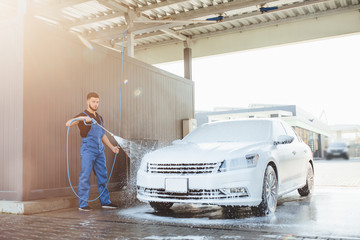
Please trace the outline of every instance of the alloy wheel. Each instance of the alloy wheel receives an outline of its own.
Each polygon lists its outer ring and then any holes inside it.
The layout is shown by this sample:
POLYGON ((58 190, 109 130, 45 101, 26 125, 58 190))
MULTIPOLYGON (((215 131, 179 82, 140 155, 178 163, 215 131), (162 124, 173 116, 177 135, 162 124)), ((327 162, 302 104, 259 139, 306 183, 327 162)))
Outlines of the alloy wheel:
POLYGON ((276 174, 271 166, 268 167, 270 167, 266 179, 266 188, 265 186, 266 194, 266 198, 269 212, 275 212, 275 211, 277 204, 277 192, 278 188, 277 183, 277 179, 276 174))

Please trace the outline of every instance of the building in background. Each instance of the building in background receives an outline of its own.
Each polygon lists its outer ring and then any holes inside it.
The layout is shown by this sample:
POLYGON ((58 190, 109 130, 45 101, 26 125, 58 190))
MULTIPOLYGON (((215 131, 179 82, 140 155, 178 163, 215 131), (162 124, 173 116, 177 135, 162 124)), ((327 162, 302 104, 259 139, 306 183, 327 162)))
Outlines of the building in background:
POLYGON ((297 133, 303 140, 306 143, 311 147, 315 158, 321 158, 325 156, 324 152, 328 145, 330 133, 329 126, 313 116, 295 105, 251 105, 247 108, 237 109, 217 109, 216 111, 202 112, 198 112, 195 114, 198 126, 199 126, 205 123, 225 120, 247 118, 281 118, 293 127, 297 133))

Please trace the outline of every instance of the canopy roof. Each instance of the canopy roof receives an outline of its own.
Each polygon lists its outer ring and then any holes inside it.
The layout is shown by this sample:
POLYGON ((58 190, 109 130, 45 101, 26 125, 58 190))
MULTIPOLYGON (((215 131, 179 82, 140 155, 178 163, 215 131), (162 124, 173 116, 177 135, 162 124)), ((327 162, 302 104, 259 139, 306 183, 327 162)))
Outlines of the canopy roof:
MULTIPOLYGON (((359 0, 280 0, 276 1, 242 0, 122 0, 33 0, 32 6, 35 14, 41 18, 59 26, 66 30, 80 34, 88 40, 113 49, 121 49, 122 43, 122 37, 125 30, 133 34, 131 40, 135 50, 182 42, 186 43, 193 40, 208 38, 229 33, 243 31, 313 18, 348 11, 353 11, 360 8, 359 0), (210 21, 209 18, 215 18, 220 21, 210 21)), ((129 38, 125 38, 125 46, 127 42, 129 38)), ((15 1, 4 0, 10 2, 15 1)))

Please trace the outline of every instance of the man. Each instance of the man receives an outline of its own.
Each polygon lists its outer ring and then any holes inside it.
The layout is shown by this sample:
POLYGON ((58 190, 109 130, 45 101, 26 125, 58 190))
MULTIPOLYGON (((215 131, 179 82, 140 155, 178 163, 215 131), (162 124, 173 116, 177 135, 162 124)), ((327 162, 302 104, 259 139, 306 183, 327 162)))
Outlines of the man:
POLYGON ((99 95, 91 91, 87 96, 87 109, 73 118, 66 122, 66 126, 68 127, 73 119, 81 119, 81 121, 74 121, 70 126, 78 125, 82 139, 80 152, 81 158, 81 170, 79 178, 78 194, 79 196, 79 211, 89 211, 93 209, 88 205, 88 201, 90 189, 90 176, 93 169, 96 176, 99 194, 103 193, 100 197, 100 201, 103 208, 115 209, 117 206, 111 202, 109 192, 106 186, 107 177, 106 160, 104 152, 104 144, 112 150, 115 154, 119 154, 119 149, 115 146, 113 146, 105 134, 105 132, 99 125, 90 125, 88 126, 84 124, 83 119, 85 119, 86 123, 91 123, 91 118, 95 119, 97 123, 103 126, 103 119, 97 112, 99 104, 99 95))

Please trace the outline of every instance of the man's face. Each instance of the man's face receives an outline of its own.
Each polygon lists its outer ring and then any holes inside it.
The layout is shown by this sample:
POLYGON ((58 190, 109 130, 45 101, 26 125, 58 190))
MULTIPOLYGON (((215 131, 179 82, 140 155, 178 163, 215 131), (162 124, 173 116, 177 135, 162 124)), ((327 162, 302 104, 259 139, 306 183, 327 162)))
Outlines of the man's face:
POLYGON ((91 97, 91 98, 87 100, 88 107, 92 110, 95 111, 97 111, 99 104, 99 98, 97 98, 91 97))

